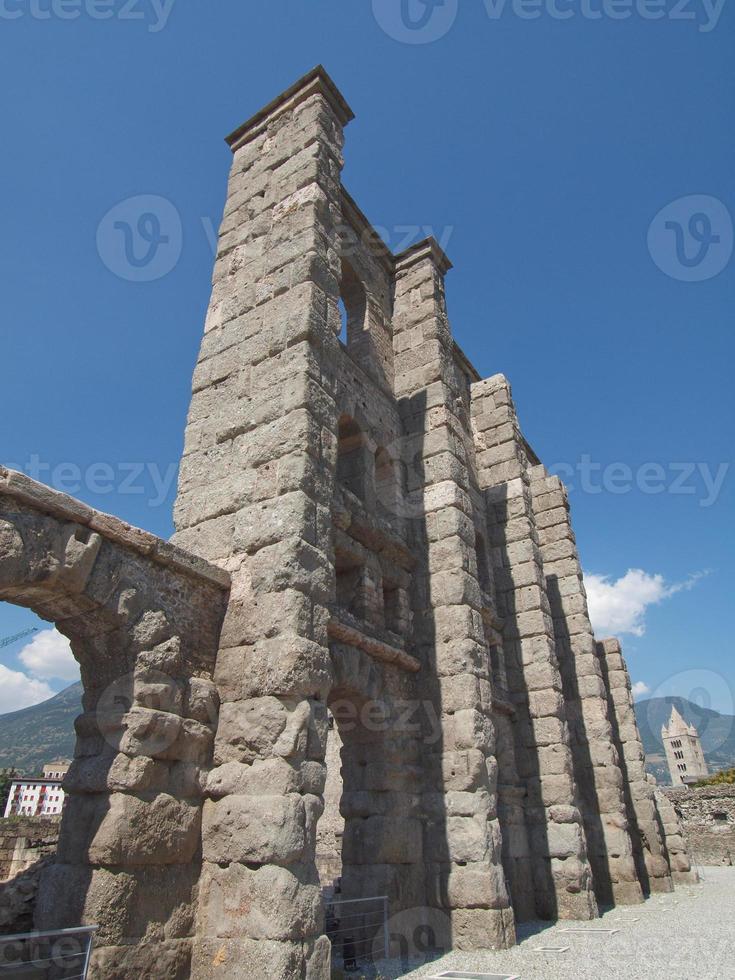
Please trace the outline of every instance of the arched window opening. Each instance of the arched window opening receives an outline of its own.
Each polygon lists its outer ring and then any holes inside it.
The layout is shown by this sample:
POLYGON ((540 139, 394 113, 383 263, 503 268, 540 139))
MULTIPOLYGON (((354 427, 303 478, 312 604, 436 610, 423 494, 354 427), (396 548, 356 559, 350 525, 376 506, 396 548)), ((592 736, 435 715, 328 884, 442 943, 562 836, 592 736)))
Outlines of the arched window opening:
POLYGON ((339 336, 339 340, 345 345, 347 344, 347 330, 348 316, 346 307, 344 301, 340 295, 338 303, 341 324, 339 336))
POLYGON ((343 318, 343 325, 345 337, 339 337, 348 348, 357 340, 366 327, 367 297, 364 287, 352 267, 346 260, 342 260, 342 268, 340 292, 341 313, 344 309, 343 318))

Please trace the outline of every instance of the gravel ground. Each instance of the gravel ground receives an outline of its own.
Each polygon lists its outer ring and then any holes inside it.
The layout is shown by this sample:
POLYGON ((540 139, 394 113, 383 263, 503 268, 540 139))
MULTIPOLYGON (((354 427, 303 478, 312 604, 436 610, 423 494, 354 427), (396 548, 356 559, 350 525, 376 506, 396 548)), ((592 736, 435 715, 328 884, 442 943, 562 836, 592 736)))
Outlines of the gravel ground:
POLYGON ((381 978, 429 978, 445 971, 474 972, 516 976, 524 980, 654 980, 689 980, 693 978, 715 978, 719 980, 735 980, 735 867, 700 868, 703 879, 701 885, 680 887, 672 894, 652 897, 640 906, 618 907, 592 922, 565 922, 550 926, 541 923, 524 925, 519 930, 519 945, 508 951, 456 952, 423 964, 381 963, 381 978), (539 947, 569 947, 567 952, 542 952, 539 947), (619 930, 613 935, 594 933, 595 929, 619 930), (579 929, 574 933, 565 933, 564 929, 579 929))

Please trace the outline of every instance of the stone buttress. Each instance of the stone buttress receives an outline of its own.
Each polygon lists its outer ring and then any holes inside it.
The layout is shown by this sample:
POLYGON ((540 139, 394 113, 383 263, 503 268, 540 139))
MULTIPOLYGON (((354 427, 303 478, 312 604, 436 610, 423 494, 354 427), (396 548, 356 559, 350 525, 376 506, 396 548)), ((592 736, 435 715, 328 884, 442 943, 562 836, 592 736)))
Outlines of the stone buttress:
POLYGON ((526 790, 524 805, 532 856, 537 916, 544 918, 568 917, 587 918, 596 915, 597 909, 576 781, 564 691, 534 509, 530 470, 537 462, 521 433, 507 381, 500 375, 472 385, 472 421, 475 434, 479 481, 485 491, 499 615, 504 619, 504 645, 509 688, 516 712, 515 731, 518 764, 526 790))
POLYGON ((335 591, 330 512, 336 463, 337 412, 334 385, 338 343, 340 180, 344 126, 353 115, 324 73, 315 71, 229 137, 233 160, 214 273, 212 296, 196 370, 175 514, 178 543, 222 564, 232 573, 232 592, 221 636, 215 678, 223 700, 203 818, 203 868, 193 977, 328 976, 329 942, 324 936, 319 884, 314 861, 316 823, 321 815, 330 670, 327 608, 335 591))
POLYGON ((665 843, 663 824, 656 804, 655 790, 645 770, 645 756, 635 713, 630 677, 617 639, 607 639, 595 644, 607 696, 614 745, 617 751, 622 771, 624 795, 639 878, 644 893, 673 891, 670 865, 665 843))
POLYGON ((498 809, 498 771, 490 657, 484 615, 485 607, 476 544, 479 533, 486 534, 484 508, 476 485, 469 418, 469 380, 459 364, 446 313, 443 277, 450 264, 432 239, 414 247, 396 259, 394 324, 395 390, 405 434, 406 495, 418 504, 411 519, 413 547, 421 566, 414 575, 413 645, 423 669, 423 694, 435 705, 443 735, 441 742, 428 747, 424 757, 427 852, 433 856, 426 867, 429 901, 447 912, 454 947, 502 946, 514 940, 513 918, 501 857, 502 849, 498 809))

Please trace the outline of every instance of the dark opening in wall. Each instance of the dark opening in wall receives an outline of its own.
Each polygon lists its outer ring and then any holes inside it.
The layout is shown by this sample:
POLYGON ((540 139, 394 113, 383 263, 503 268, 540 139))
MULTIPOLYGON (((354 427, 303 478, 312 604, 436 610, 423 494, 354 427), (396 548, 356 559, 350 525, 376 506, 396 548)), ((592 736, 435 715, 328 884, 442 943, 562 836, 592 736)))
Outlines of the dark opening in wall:
POLYGON ((721 811, 717 811, 712 814, 714 820, 720 822, 727 822, 728 816, 726 812, 721 811))
POLYGON ((388 581, 384 581, 383 586, 383 594, 385 621, 385 625, 388 630, 397 634, 401 632, 401 614, 400 593, 397 585, 388 581))
POLYGON ((362 432, 354 419, 346 415, 339 419, 338 438, 337 480, 339 484, 361 499, 365 500, 366 490, 366 464, 364 438, 362 432))
POLYGON ((482 590, 487 593, 491 592, 491 579, 486 546, 482 535, 477 534, 475 543, 479 585, 482 590))
POLYGON ((363 606, 362 585, 363 569, 354 559, 342 552, 337 551, 335 557, 336 589, 336 597, 337 605, 347 612, 355 616, 362 617, 364 611, 363 606))

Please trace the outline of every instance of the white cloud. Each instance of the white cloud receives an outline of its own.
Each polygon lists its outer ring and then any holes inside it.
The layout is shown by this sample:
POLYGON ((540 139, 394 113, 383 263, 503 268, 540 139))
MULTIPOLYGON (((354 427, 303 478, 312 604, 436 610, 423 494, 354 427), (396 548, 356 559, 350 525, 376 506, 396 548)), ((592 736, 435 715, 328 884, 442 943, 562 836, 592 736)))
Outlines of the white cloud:
POLYGON ((651 689, 644 681, 637 681, 632 686, 632 693, 635 700, 646 695, 651 693, 651 689))
POLYGON ((19 671, 14 671, 0 664, 0 714, 16 711, 41 702, 53 696, 54 692, 45 682, 34 679, 19 671))
POLYGON ((69 640, 54 628, 40 632, 19 653, 18 657, 33 678, 44 680, 56 679, 68 682, 79 681, 79 666, 72 653, 69 640))
POLYGON ((613 582, 610 576, 593 574, 585 575, 585 584, 593 629, 597 635, 615 635, 627 633, 641 637, 645 632, 645 615, 648 607, 657 604, 681 591, 691 589, 705 573, 699 573, 690 577, 686 582, 670 584, 659 574, 651 574, 639 569, 629 569, 624 576, 613 582))

